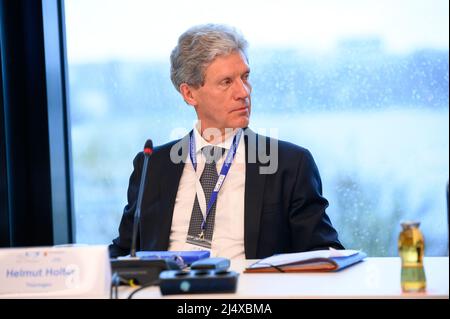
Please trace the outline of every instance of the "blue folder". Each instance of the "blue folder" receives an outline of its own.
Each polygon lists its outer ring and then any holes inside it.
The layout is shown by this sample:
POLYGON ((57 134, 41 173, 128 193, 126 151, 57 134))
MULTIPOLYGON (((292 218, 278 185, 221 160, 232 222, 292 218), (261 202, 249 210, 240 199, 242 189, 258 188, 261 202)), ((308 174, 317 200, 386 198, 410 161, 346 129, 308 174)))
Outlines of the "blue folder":
MULTIPOLYGON (((277 254, 260 260, 247 267, 244 271, 245 273, 276 272, 303 272, 338 271, 360 262, 368 256, 363 251, 347 250, 351 254, 349 255, 342 254, 342 256, 330 256, 329 250, 318 250, 309 252, 293 253, 277 254)), ((346 250, 342 250, 342 252, 346 252, 346 250)))
POLYGON ((210 252, 201 250, 199 251, 139 251, 135 254, 138 258, 145 260, 166 259, 170 259, 175 261, 181 266, 189 266, 193 262, 201 259, 210 258, 210 252))

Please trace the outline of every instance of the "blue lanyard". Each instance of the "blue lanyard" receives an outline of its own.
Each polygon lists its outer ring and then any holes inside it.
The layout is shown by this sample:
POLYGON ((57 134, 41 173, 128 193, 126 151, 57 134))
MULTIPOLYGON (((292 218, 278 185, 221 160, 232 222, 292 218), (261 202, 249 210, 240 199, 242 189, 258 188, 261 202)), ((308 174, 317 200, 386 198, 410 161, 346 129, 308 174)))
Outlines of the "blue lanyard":
MULTIPOLYGON (((218 194, 221 188, 228 173, 237 151, 238 144, 242 134, 242 129, 239 130, 234 137, 231 147, 227 154, 226 158, 222 166, 218 179, 214 188, 207 206, 205 217, 203 217, 203 221, 201 227, 203 232, 206 227, 206 220, 208 216, 213 205, 217 199, 218 194)), ((197 164, 195 152, 196 147, 195 143, 194 132, 190 136, 190 157, 193 167, 196 172, 197 169, 197 164)))

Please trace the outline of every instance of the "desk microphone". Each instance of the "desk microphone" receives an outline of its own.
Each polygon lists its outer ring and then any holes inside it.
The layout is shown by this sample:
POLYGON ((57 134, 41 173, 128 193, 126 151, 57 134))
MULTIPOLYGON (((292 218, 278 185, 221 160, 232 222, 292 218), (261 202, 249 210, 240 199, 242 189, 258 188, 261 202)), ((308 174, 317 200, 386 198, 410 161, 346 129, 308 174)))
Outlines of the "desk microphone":
POLYGON ((144 159, 141 176, 139 189, 134 219, 132 235, 132 241, 130 253, 130 257, 136 257, 136 243, 139 223, 141 210, 142 201, 143 193, 145 186, 145 182, 147 173, 148 161, 153 152, 153 144, 151 139, 148 139, 145 144, 143 154, 144 152, 144 159))
POLYGON ((132 280, 139 285, 146 285, 154 283, 158 278, 161 271, 169 269, 179 269, 179 266, 173 261, 164 259, 150 260, 141 259, 136 256, 137 237, 139 226, 141 209, 143 193, 145 188, 145 184, 149 159, 153 152, 153 144, 149 138, 145 144, 143 154, 144 152, 144 158, 140 182, 134 217, 132 235, 132 240, 129 257, 115 259, 111 259, 112 273, 127 281, 132 280))

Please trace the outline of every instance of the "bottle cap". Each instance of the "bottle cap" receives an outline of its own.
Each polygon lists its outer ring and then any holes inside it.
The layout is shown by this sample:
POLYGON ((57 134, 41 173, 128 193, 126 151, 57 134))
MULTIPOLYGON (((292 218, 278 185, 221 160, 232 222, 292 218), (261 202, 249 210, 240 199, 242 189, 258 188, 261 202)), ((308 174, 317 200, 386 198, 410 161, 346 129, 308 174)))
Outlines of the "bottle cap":
POLYGON ((405 230, 411 228, 418 228, 420 226, 420 222, 416 221, 408 220, 410 221, 405 221, 401 222, 401 225, 404 231, 405 230))

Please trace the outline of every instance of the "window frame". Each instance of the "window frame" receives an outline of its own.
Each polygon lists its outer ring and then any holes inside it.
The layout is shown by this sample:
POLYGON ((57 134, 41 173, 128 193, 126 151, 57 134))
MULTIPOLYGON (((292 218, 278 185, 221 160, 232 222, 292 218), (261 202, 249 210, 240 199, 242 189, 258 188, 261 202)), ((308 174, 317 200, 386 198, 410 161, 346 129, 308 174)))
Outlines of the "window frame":
POLYGON ((2 181, 0 185, 1 212, 0 216, 1 230, 7 232, 0 237, 0 246, 8 247, 50 245, 72 243, 74 231, 73 216, 72 175, 70 161, 70 131, 68 113, 66 59, 64 16, 64 0, 0 0, 1 50, 1 83, 2 93, 0 134, 0 176, 2 181))

